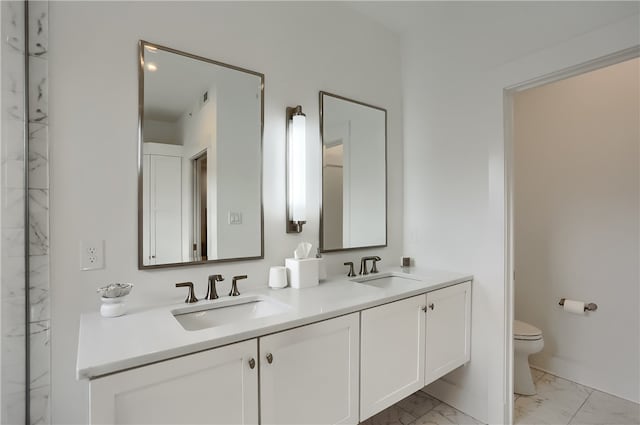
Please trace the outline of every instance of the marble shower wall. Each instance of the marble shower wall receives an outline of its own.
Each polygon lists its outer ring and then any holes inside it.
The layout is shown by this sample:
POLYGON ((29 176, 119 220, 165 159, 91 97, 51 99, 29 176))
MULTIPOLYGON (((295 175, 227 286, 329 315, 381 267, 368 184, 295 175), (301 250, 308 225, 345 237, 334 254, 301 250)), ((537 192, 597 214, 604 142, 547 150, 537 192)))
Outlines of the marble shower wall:
POLYGON ((25 424, 25 396, 26 392, 25 371, 27 360, 30 367, 30 416, 32 424, 49 423, 50 367, 49 259, 48 254, 49 226, 48 125, 47 51, 48 47, 48 1, 28 2, 29 66, 28 93, 29 97, 28 158, 24 158, 24 95, 26 82, 24 76, 25 32, 24 23, 25 3, 21 1, 0 1, 2 25, 1 67, 2 143, 0 185, 1 189, 0 290, 1 308, 0 343, 2 350, 0 365, 1 420, 3 424, 25 424), (25 316, 25 244, 28 244, 29 262, 29 276, 30 316, 27 324, 25 316), (29 212, 28 241, 26 237, 24 214, 25 196, 28 196, 29 212), (25 341, 27 328, 30 340, 31 358, 26 358, 25 341), (25 165, 29 171, 29 182, 26 192, 23 175, 25 165))
POLYGON ((1 424, 25 424, 25 396, 26 392, 25 371, 26 367, 25 268, 25 193, 24 170, 25 165, 24 148, 24 131, 25 127, 24 102, 25 85, 24 66, 25 49, 24 24, 25 11, 23 1, 4 1, 0 3, 1 25, 1 84, 0 102, 1 108, 1 141, 0 182, 1 186, 0 225, 0 315, 0 341, 1 355, 0 360, 1 424))
POLYGON ((30 324, 30 412, 31 424, 50 424, 50 337, 49 284, 49 202, 48 97, 48 1, 28 1, 29 59, 29 156, 28 160, 29 174, 28 192, 29 200, 29 230, 30 324))

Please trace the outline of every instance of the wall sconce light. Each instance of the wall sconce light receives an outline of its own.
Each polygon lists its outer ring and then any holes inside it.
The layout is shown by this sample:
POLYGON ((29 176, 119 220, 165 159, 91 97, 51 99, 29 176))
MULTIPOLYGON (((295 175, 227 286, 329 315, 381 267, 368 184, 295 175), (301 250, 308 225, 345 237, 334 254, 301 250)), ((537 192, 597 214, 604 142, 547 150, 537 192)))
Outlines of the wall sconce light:
POLYGON ((286 151, 287 173, 286 177, 287 181, 287 233, 300 233, 304 224, 306 223, 306 117, 299 104, 297 107, 286 107, 286 128, 287 136, 286 151))

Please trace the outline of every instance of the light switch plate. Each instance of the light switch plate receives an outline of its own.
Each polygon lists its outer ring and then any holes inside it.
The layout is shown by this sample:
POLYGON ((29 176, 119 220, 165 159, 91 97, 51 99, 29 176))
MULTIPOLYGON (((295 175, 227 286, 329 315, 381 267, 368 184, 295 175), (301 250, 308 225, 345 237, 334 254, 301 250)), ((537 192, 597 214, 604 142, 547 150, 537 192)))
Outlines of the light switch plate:
POLYGON ((84 271, 102 269, 104 268, 104 255, 105 251, 104 246, 105 245, 104 240, 85 240, 80 242, 80 258, 81 264, 80 269, 84 271))
POLYGON ((242 213, 238 212, 231 212, 230 210, 228 218, 228 222, 230 225, 241 224, 242 224, 242 213))

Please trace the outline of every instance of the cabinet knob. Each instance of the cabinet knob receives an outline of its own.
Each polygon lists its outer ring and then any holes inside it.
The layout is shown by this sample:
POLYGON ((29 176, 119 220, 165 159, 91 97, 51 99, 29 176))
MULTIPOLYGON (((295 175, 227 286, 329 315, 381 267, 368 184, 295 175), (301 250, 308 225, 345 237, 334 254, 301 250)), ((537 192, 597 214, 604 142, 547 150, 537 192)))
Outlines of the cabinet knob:
POLYGON ((273 355, 270 353, 269 352, 266 356, 266 359, 269 364, 271 364, 273 361, 273 355))
POLYGON ((248 362, 250 369, 254 369, 256 364, 255 360, 254 358, 250 358, 248 362))
POLYGON ((423 312, 427 312, 427 306, 423 305, 424 306, 420 306, 420 308, 423 312))
POLYGON ((430 303, 428 307, 429 307, 430 310, 434 310, 435 306, 434 303, 430 303))

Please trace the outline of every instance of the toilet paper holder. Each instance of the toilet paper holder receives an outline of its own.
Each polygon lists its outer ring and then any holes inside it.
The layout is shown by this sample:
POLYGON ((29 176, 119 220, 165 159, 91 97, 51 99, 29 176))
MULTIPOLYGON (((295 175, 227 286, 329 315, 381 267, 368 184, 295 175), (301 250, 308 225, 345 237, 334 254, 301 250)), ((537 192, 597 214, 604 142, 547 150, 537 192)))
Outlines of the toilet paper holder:
MULTIPOLYGON (((589 303, 584 305, 584 311, 596 311, 598 307, 597 304, 593 303, 589 303)), ((559 302, 560 307, 561 306, 565 306, 564 305, 566 298, 561 298, 559 302)))

